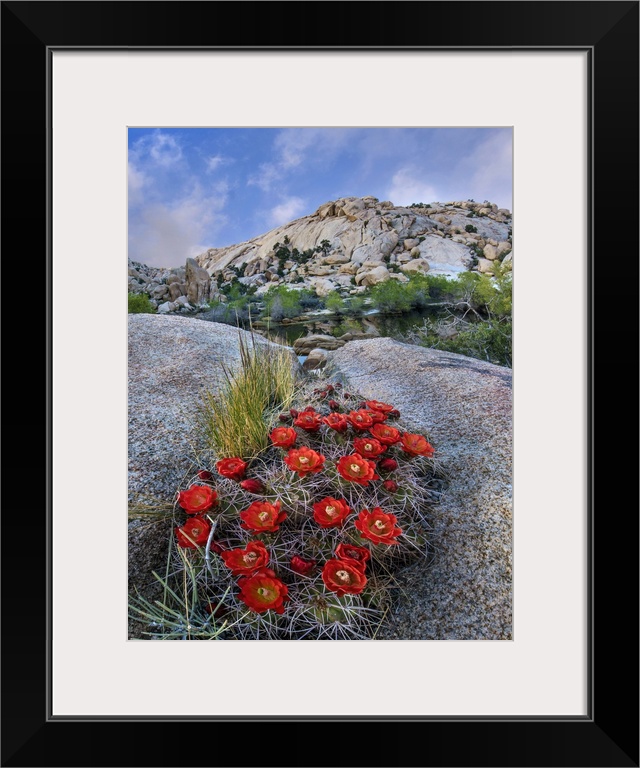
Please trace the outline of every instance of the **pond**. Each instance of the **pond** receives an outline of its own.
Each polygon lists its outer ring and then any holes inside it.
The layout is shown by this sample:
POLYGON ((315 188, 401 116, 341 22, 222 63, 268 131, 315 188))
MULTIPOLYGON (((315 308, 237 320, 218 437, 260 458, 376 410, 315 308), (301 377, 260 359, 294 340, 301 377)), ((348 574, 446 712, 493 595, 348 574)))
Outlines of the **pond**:
MULTIPOLYGON (((280 339, 290 347, 299 338, 312 333, 332 335, 338 337, 348 332, 377 332, 379 335, 399 339, 414 328, 422 325, 424 318, 441 316, 441 310, 434 308, 429 310, 415 311, 402 314, 384 314, 374 310, 369 310, 356 317, 335 316, 327 313, 307 314, 305 320, 300 322, 276 323, 268 324, 262 321, 254 322, 254 327, 261 332, 267 332, 270 337, 280 339)), ((235 319, 228 324, 250 330, 249 322, 235 319)), ((196 317, 203 320, 214 320, 210 314, 204 313, 196 317)), ((219 318, 215 319, 219 322, 224 322, 219 318)))

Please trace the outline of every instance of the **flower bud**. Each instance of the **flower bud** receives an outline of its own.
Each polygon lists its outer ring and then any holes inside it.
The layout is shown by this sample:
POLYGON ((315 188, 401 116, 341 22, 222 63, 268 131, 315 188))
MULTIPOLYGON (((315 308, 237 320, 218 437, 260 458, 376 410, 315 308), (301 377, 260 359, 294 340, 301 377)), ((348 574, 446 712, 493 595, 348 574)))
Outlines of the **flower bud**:
POLYGON ((385 458, 379 462, 378 467, 381 471, 389 472, 398 468, 398 464, 396 460, 391 458, 385 458))
POLYGON ((383 482, 383 486, 387 491, 391 493, 394 493, 398 490, 398 486, 396 482, 392 480, 387 480, 383 482))
POLYGON ((333 411, 337 411, 340 407, 338 403, 334 400, 329 400, 328 404, 330 409, 333 411))
POLYGON ((292 418, 290 414, 282 413, 278 416, 279 421, 282 422, 286 423, 290 423, 292 418))
POLYGON ((312 571, 316 564, 316 561, 312 559, 306 560, 301 557, 297 555, 294 555, 291 560, 291 567, 293 571, 301 575, 308 575, 312 571))
POLYGON ((213 479, 213 475, 210 471, 202 469, 203 470, 199 470, 197 474, 200 479, 206 481, 211 480, 213 479))
POLYGON ((239 483, 242 488, 247 491, 253 494, 263 494, 265 491, 265 487, 263 483, 259 480, 250 478, 244 480, 239 483))
POLYGON ((333 392, 335 388, 332 384, 328 384, 326 387, 326 391, 329 392, 333 392))
POLYGON ((400 412, 396 409, 392 409, 388 414, 389 417, 396 418, 400 417, 400 412))
POLYGON ((296 419, 299 415, 299 411, 295 409, 291 408, 289 412, 291 417, 294 419, 296 419))

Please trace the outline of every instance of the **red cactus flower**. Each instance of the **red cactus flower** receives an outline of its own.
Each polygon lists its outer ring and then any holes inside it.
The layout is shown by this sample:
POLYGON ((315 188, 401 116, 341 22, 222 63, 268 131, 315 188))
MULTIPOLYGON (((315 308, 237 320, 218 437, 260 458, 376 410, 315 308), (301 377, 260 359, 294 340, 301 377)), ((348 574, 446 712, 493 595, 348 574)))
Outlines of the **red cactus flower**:
POLYGON ((264 613, 271 608, 281 615, 284 611, 284 603, 288 598, 288 589, 284 583, 275 577, 275 573, 271 569, 263 568, 250 576, 239 579, 238 584, 240 588, 239 599, 246 604, 249 609, 257 613, 264 613))
POLYGON ((291 449, 284 458, 285 464, 292 470, 298 473, 300 477, 304 477, 309 474, 314 474, 322 471, 325 460, 324 456, 309 448, 303 447, 299 449, 291 449))
POLYGON ((206 545, 211 528, 210 523, 203 517, 190 518, 182 527, 175 528, 175 532, 178 545, 184 548, 196 548, 200 546, 206 545))
POLYGON ((411 456, 421 456, 432 457, 434 454, 434 447, 428 442, 424 436, 417 434, 405 433, 402 437, 402 449, 411 456))
POLYGON ((348 429, 349 423, 345 414, 333 412, 322 419, 323 423, 338 432, 344 432, 348 429))
POLYGON ((337 464, 337 468, 340 475, 346 480, 366 486, 370 480, 380 479, 375 472, 375 463, 364 458, 359 453, 355 453, 348 456, 344 456, 340 458, 337 464))
POLYGON ((239 484, 243 489, 253 494, 262 494, 266 491, 265 486, 260 480, 256 479, 249 478, 249 479, 242 480, 239 484))
POLYGON ((397 519, 395 515, 386 513, 379 507, 374 507, 370 512, 363 508, 355 522, 355 527, 359 530, 362 537, 370 540, 375 543, 390 544, 397 544, 396 539, 402 532, 400 528, 396 527, 397 519))
POLYGON ((365 571, 367 562, 370 558, 370 553, 367 548, 345 543, 341 543, 336 547, 335 554, 338 559, 352 561, 364 572, 365 571))
POLYGON ((291 569, 295 572, 301 575, 306 576, 313 570, 316 565, 316 560, 312 559, 306 560, 297 555, 294 555, 291 560, 291 569))
POLYGON ((387 418, 387 414, 380 411, 370 410, 365 411, 370 414, 372 419, 373 423, 376 424, 385 422, 387 418))
POLYGON ((384 481, 382 485, 387 491, 391 493, 395 493, 398 489, 398 484, 393 480, 389 479, 385 481, 384 481))
POLYGON ((214 506, 218 504, 217 494, 215 490, 208 486, 198 485, 192 485, 189 489, 178 493, 178 502, 187 514, 199 514, 208 511, 214 506))
POLYGON ((328 528, 338 526, 343 522, 350 513, 350 509, 344 501, 338 500, 332 497, 325 497, 320 501, 313 504, 314 515, 314 519, 321 527, 328 528))
POLYGON ((347 417, 354 429, 361 431, 369 429, 373 425, 373 421, 370 410, 359 409, 361 410, 351 411, 347 417))
POLYGON ((397 429, 386 424, 376 424, 369 430, 370 434, 382 443, 386 445, 392 445, 400 441, 402 437, 402 433, 397 429))
POLYGON ((379 411, 384 413, 388 413, 394 410, 394 406, 375 400, 366 401, 366 406, 372 410, 379 411))
POLYGON ((355 451, 365 458, 374 459, 387 450, 387 446, 383 445, 377 440, 373 438, 354 438, 354 445, 355 451))
POLYGON ((263 533, 277 531, 281 522, 287 517, 286 513, 280 511, 281 502, 279 501, 272 505, 271 503, 262 501, 254 501, 247 509, 242 511, 239 516, 242 520, 241 527, 246 530, 250 530, 263 533))
POLYGON ((329 590, 336 593, 340 597, 346 594, 358 594, 362 592, 367 582, 367 579, 364 573, 356 563, 352 560, 331 559, 326 562, 323 568, 322 574, 322 578, 325 585, 329 590))
POLYGON ((229 479, 240 481, 243 478, 248 464, 238 457, 233 457, 231 458, 226 458, 216 463, 216 468, 219 474, 229 479))
POLYGON ((297 439, 297 433, 292 427, 278 427, 273 429, 269 436, 272 442, 275 446, 287 449, 292 447, 295 443, 297 439))
POLYGON ((214 476, 213 475, 210 471, 202 469, 197 472, 199 479, 204 481, 208 481, 212 480, 214 476))
POLYGON ((253 572, 267 565, 269 561, 269 554, 262 542, 258 541, 252 541, 247 544, 245 549, 240 548, 228 550, 221 553, 221 556, 225 564, 231 571, 233 575, 245 575, 253 572))
POLYGON ((304 411, 294 420, 294 425, 303 429, 308 432, 315 432, 319 431, 321 424, 321 416, 314 411, 304 411))

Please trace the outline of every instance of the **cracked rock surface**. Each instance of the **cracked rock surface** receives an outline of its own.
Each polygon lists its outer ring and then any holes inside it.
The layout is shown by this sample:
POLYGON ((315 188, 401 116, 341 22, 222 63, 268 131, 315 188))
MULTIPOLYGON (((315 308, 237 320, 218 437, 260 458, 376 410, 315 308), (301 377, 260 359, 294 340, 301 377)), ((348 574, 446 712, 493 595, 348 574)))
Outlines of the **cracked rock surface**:
POLYGON ((377 634, 378 639, 491 640, 512 639, 512 370, 456 354, 409 345, 386 338, 350 342, 340 349, 330 353, 330 366, 359 394, 393 404, 402 413, 402 422, 427 435, 436 449, 436 454, 449 476, 449 485, 441 503, 433 507, 435 558, 429 569, 413 568, 400 576, 398 596, 387 625, 377 634))

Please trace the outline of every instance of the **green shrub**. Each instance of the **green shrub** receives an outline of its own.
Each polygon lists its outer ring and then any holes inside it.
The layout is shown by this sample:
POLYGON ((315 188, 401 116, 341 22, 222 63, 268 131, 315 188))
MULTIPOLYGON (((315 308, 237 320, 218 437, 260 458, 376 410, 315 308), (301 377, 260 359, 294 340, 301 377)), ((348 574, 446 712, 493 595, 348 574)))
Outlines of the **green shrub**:
POLYGON ((147 313, 152 314, 156 312, 156 311, 152 304, 148 295, 143 293, 138 294, 130 293, 128 295, 128 313, 147 313))
POLYGON ((401 313, 410 311, 412 307, 411 295, 404 285, 395 280, 387 280, 372 287, 371 292, 371 296, 374 306, 382 312, 401 313))
POLYGON ((324 305, 326 309, 336 314, 342 314, 346 313, 346 305, 344 300, 340 294, 336 291, 331 291, 324 299, 324 305))
POLYGON ((274 322, 278 322, 285 318, 292 318, 301 314, 306 310, 322 307, 322 302, 315 292, 306 289, 298 290, 289 288, 284 285, 271 287, 264 297, 265 308, 263 315, 274 322))
MULTIPOLYGON (((408 340, 422 346, 460 354, 507 367, 512 366, 512 323, 510 319, 494 318, 470 322, 458 319, 453 324, 453 335, 443 335, 442 331, 445 324, 441 321, 426 319, 423 325, 411 333, 408 340)), ((446 323, 451 334, 452 324, 446 323)))
POLYGON ((469 224, 465 226, 465 231, 469 233, 477 233, 477 227, 476 227, 473 225, 469 224))

